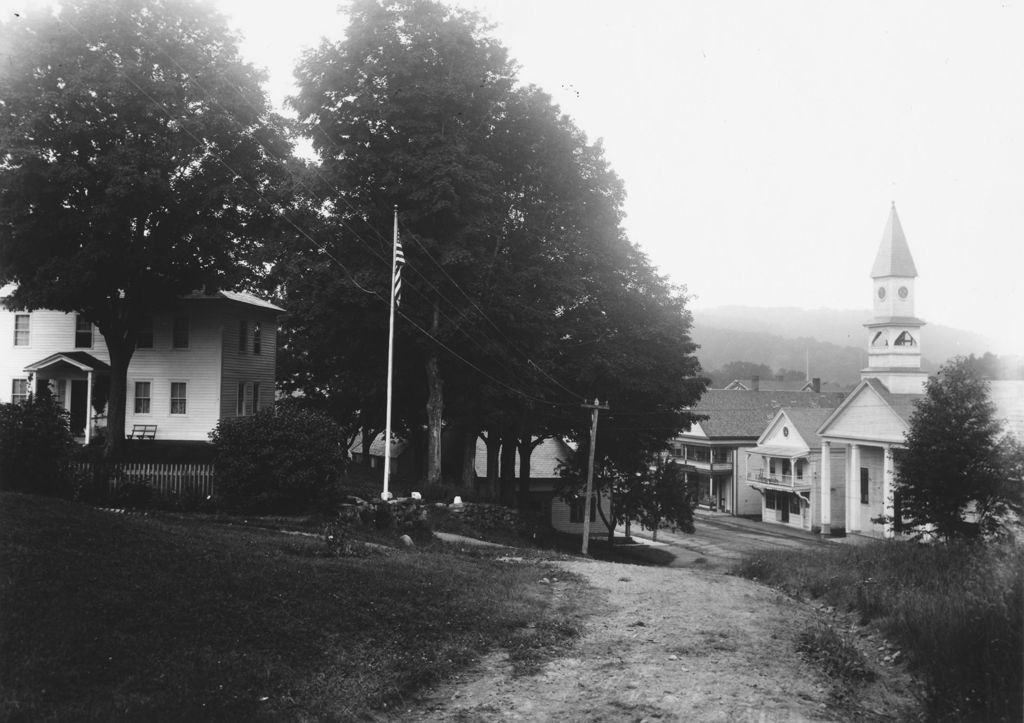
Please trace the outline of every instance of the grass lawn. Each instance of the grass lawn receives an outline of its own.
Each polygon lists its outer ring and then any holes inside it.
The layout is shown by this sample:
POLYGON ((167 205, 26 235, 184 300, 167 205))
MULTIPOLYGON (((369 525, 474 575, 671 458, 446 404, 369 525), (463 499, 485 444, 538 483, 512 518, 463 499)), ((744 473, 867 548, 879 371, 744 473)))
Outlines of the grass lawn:
MULTIPOLYGON (((477 549, 466 555, 441 545, 409 550, 381 550, 362 557, 333 558, 319 539, 180 516, 123 516, 61 501, 4 493, 0 497, 0 720, 347 720, 399 706, 419 688, 466 665, 485 651, 503 647, 527 670, 577 635, 583 612, 576 593, 554 599, 550 586, 539 583, 550 572, 538 563, 503 564, 477 549)), ((571 593, 583 590, 580 582, 572 581, 571 593)))

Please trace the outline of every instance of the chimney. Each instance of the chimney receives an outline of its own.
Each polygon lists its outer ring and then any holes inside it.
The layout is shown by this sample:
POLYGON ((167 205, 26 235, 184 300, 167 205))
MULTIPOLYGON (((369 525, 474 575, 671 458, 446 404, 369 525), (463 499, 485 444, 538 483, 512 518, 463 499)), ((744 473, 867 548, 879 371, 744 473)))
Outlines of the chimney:
POLYGON ((812 391, 817 393, 821 393, 821 379, 817 377, 811 379, 812 387, 812 391))
POLYGON ((759 391, 759 382, 760 380, 759 375, 752 375, 751 380, 751 391, 759 391))

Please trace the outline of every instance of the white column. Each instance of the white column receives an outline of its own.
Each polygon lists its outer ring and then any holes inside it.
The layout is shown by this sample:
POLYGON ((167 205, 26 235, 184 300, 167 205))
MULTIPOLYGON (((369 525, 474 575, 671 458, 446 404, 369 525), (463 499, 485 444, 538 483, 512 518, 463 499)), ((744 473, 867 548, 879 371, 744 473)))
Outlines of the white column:
POLYGON ((85 445, 89 446, 91 438, 91 417, 92 403, 93 381, 93 373, 90 369, 87 374, 87 394, 85 416, 85 445))
POLYGON ((830 488, 831 466, 831 445, 829 441, 823 440, 821 448, 820 478, 819 482, 820 496, 820 513, 821 535, 828 536, 831 532, 831 492, 830 488))
POLYGON ((847 473, 847 532, 857 532, 861 531, 860 465, 860 445, 850 444, 849 463, 847 473))
POLYGON ((891 445, 885 445, 884 449, 883 464, 882 494, 883 498, 883 514, 887 521, 884 525, 884 538, 890 538, 894 537, 893 522, 894 509, 892 495, 892 486, 894 469, 891 445))

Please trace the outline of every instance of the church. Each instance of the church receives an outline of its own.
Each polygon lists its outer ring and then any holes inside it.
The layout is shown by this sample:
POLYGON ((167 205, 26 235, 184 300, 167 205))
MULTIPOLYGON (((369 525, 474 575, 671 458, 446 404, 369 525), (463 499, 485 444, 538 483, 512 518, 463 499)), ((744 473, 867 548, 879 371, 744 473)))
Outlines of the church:
POLYGON ((868 364, 861 374, 862 380, 816 431, 821 443, 820 527, 823 535, 833 533, 834 518, 831 508, 834 499, 842 507, 845 533, 881 537, 892 537, 892 524, 876 522, 881 517, 892 519, 894 467, 892 449, 902 446, 916 401, 923 397, 928 375, 922 368, 921 339, 925 323, 915 316, 915 281, 917 271, 894 203, 872 269, 873 317, 867 324, 868 364), (833 476, 829 466, 837 463, 842 465, 841 473, 833 476), (830 480, 840 479, 836 488, 829 488, 830 480))

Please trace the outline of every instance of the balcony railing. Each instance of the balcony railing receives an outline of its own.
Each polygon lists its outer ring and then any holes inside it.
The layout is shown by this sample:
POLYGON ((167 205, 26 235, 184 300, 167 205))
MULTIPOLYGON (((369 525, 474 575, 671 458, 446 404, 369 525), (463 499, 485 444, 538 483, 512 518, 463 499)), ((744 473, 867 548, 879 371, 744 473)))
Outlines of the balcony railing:
POLYGON ((747 482, 771 486, 785 489, 800 490, 807 490, 812 488, 816 481, 813 475, 805 474, 801 476, 794 475, 770 474, 765 474, 760 471, 753 471, 747 474, 747 482))

